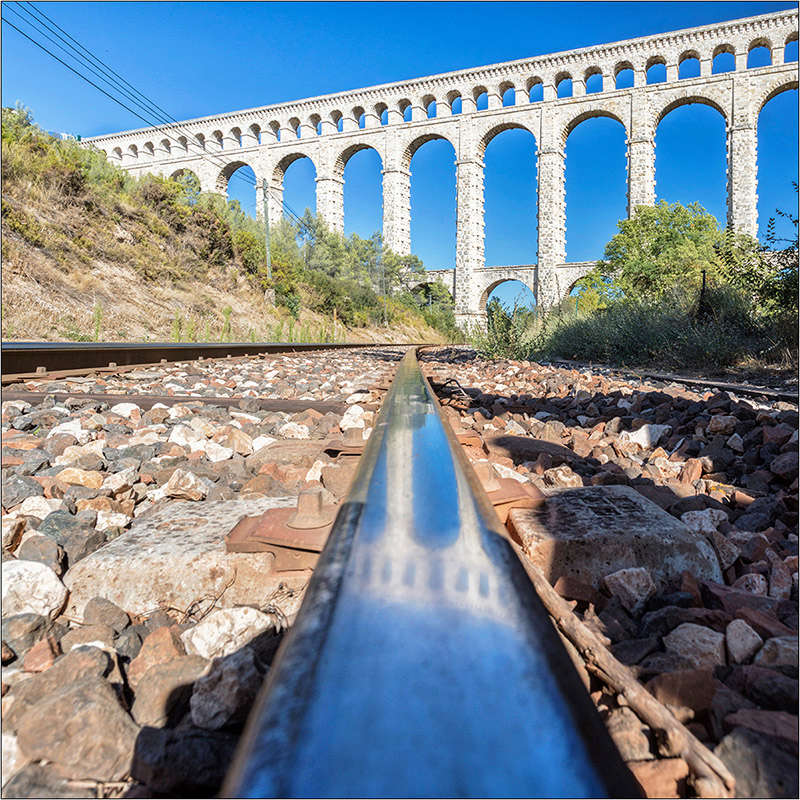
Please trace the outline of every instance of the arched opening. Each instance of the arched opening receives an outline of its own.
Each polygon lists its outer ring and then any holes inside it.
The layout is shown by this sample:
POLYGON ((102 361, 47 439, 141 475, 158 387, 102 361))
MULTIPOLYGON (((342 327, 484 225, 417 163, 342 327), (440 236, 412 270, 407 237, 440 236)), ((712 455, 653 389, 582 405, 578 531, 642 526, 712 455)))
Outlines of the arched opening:
POLYGON ((535 79, 528 90, 529 102, 541 102, 543 99, 543 82, 539 79, 535 79))
POLYGON ((356 107, 352 109, 352 117, 356 124, 357 128, 361 129, 365 128, 366 122, 366 117, 364 109, 360 107, 356 107))
POLYGON ((603 77, 601 71, 596 68, 593 70, 589 70, 585 76, 586 94, 592 94, 602 92, 603 88, 603 77))
POLYGON ((693 51, 682 55, 679 61, 678 79, 688 79, 700 76, 700 64, 698 55, 693 51))
POLYGON ((794 62, 798 61, 798 41, 797 34, 792 34, 785 44, 784 53, 784 63, 794 62))
POLYGON ((536 140, 531 132, 519 126, 504 126, 488 133, 484 140, 484 205, 485 261, 487 265, 511 265, 532 264, 537 261, 538 231, 537 174, 536 140))
POLYGON ((252 144, 262 144, 262 131, 260 125, 253 123, 255 124, 250 125, 248 130, 252 139, 252 144))
MULTIPOLYGON (((798 119, 797 115, 798 95, 797 83, 780 88, 763 106, 758 117, 758 165, 758 207, 759 237, 763 242, 770 218, 775 218, 775 235, 781 239, 791 239, 797 235, 797 230, 788 219, 776 212, 781 211, 797 216, 797 194, 792 184, 798 173, 798 119)), ((777 242, 776 247, 783 246, 777 242)))
POLYGON ((290 130, 294 133, 293 138, 301 138, 301 131, 300 122, 298 118, 294 117, 289 119, 288 123, 290 130))
POLYGON ((501 96, 501 102, 503 107, 507 107, 514 106, 516 103, 515 87, 511 84, 504 84, 500 86, 501 96))
POLYGON ((438 136, 424 138, 415 142, 407 152, 411 174, 410 200, 411 210, 411 251, 419 257, 428 268, 449 268, 455 266, 456 230, 456 152, 451 142, 438 136))
POLYGON ((343 198, 344 210, 344 233, 349 236, 354 233, 365 239, 382 230, 382 161, 378 151, 366 145, 355 145, 347 150, 342 156, 342 173, 344 180, 343 198))
POLYGON ((409 100, 401 100, 398 105, 398 108, 403 117, 403 121, 408 122, 412 122, 412 106, 409 100))
POLYGON ((723 45, 715 49, 712 61, 712 74, 717 74, 735 71, 735 57, 732 45, 723 45))
POLYGON ((451 115, 461 114, 463 110, 461 94, 457 92, 450 92, 447 96, 450 105, 451 115))
POLYGON ((771 50, 769 44, 763 40, 756 40, 751 46, 748 52, 747 65, 747 69, 770 66, 772 62, 771 55, 771 50))
POLYGON ((616 67, 615 74, 615 89, 621 89, 632 88, 634 84, 634 74, 632 66, 629 62, 623 62, 616 67))
POLYGON ((646 72, 646 82, 648 85, 666 82, 666 64, 664 59, 659 56, 648 61, 646 72))
POLYGON ((302 216, 306 209, 310 209, 314 214, 316 210, 316 171, 315 166, 310 158, 301 154, 296 154, 283 168, 283 185, 284 189, 283 196, 284 203, 298 215, 302 216))
POLYGON ((480 88, 475 90, 474 94, 476 105, 476 110, 480 111, 488 109, 488 91, 484 88, 480 88))
POLYGON ((188 204, 194 206, 201 191, 201 185, 198 176, 192 171, 186 168, 181 168, 173 172, 169 177, 178 183, 183 189, 185 200, 188 204))
POLYGON ((492 284, 484 291, 481 306, 489 312, 490 305, 495 301, 500 304, 506 312, 511 313, 514 308, 533 311, 536 307, 536 298, 531 288, 521 281, 516 279, 503 279, 492 284))
POLYGON ((249 165, 241 161, 235 161, 226 165, 220 172, 217 179, 217 191, 227 197, 229 203, 238 203, 244 213, 252 217, 256 216, 256 204, 255 173, 249 165))
POLYGON ((626 218, 627 191, 626 170, 627 151, 625 127, 619 120, 606 116, 596 116, 578 121, 569 132, 566 141, 566 250, 568 262, 584 261, 601 258, 606 244, 616 232, 618 220, 626 218))
POLYGON ((429 120, 437 117, 437 104, 435 98, 426 98, 423 102, 425 110, 426 116, 429 120))
POLYGON ((702 98, 688 98, 680 104, 674 104, 666 109, 657 125, 655 141, 656 163, 656 198, 687 205, 697 201, 724 226, 727 218, 726 187, 726 120, 721 110, 702 98))
POLYGON ((375 107, 375 113, 379 121, 379 124, 382 126, 388 125, 389 120, 389 116, 388 107, 385 103, 378 103, 375 107))
POLYGON ((557 76, 556 77, 556 94, 558 98, 567 98, 573 96, 573 91, 572 78, 567 74, 562 74, 557 76))
POLYGON ((449 298, 449 303, 453 302, 452 294, 443 284, 436 281, 431 282, 416 284, 411 290, 418 302, 422 306, 430 306, 435 304, 445 298, 449 298))

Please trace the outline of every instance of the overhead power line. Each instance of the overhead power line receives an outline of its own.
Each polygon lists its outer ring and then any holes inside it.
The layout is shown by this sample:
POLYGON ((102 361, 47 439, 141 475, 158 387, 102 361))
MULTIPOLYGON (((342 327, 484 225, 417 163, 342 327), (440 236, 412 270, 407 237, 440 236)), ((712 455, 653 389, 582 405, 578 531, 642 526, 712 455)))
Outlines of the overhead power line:
MULTIPOLYGON (((131 113, 148 127, 163 133, 174 141, 182 144, 165 126, 184 136, 187 144, 195 145, 193 134, 181 127, 181 123, 78 41, 36 6, 32 3, 13 3, 26 13, 28 19, 24 18, 10 3, 5 3, 5 9, 10 10, 22 21, 61 50, 67 56, 134 105, 157 120, 155 123, 106 90, 82 72, 69 64, 41 43, 3 16, 3 21, 35 45, 114 102, 131 113), (53 34, 60 42, 52 38, 49 33, 53 34), (31 8, 36 12, 37 17, 31 12, 31 8), (121 87, 120 82, 129 88, 121 87)), ((273 199, 279 201, 293 221, 306 232, 312 232, 298 214, 273 190, 269 190, 273 199)), ((196 155, 223 170, 225 162, 197 147, 196 155)), ((258 188, 256 184, 237 171, 231 176, 241 180, 251 187, 258 188)))

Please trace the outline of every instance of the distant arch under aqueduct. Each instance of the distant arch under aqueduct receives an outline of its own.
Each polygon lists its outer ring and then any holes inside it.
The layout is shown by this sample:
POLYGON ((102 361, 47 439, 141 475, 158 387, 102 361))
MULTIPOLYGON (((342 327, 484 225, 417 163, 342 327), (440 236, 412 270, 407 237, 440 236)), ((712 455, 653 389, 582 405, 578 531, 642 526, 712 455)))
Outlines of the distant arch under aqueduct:
POLYGON ((202 190, 225 193, 231 173, 243 165, 251 166, 259 184, 265 177, 270 187, 268 210, 271 223, 281 218, 285 169, 298 158, 309 158, 315 167, 317 212, 333 230, 343 231, 344 168, 353 154, 370 147, 379 154, 382 167, 384 244, 400 254, 410 253, 410 163, 415 151, 431 139, 447 139, 456 153, 457 214, 455 270, 431 270, 427 279, 443 283, 453 294, 460 324, 484 320, 486 295, 499 281, 517 279, 531 288, 540 306, 547 307, 559 301, 594 262, 566 264, 565 215, 565 142, 572 128, 589 117, 612 117, 624 126, 627 139, 628 213, 655 202, 655 132, 660 120, 675 107, 698 102, 715 108, 725 120, 727 133, 727 222, 732 228, 757 235, 757 126, 760 109, 776 94, 798 86, 798 62, 785 63, 784 50, 798 39, 798 13, 792 10, 428 77, 87 139, 112 161, 135 174, 150 172, 166 175, 189 169, 199 177, 202 190), (494 136, 513 127, 532 132, 538 149, 538 263, 487 268, 484 257, 483 153, 494 136), (748 69, 749 53, 760 46, 769 50, 770 65, 748 69), (680 78, 683 64, 698 60, 700 77, 680 78), (733 70, 716 72, 716 59, 729 53, 733 70), (633 74, 632 87, 615 88, 621 73, 633 74), (559 85, 571 81, 571 96, 559 97, 559 85), (653 68, 662 69, 662 81, 649 82, 653 68), (596 86, 599 74, 602 88, 587 94, 587 85, 596 86))

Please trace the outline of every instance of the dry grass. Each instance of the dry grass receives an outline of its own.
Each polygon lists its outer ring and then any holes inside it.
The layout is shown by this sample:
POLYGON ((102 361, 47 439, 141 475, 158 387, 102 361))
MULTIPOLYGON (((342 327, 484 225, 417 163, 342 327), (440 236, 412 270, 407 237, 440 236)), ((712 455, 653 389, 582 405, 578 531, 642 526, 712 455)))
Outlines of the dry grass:
MULTIPOLYGON (((96 309, 100 309, 99 339, 105 341, 171 341, 180 327, 181 340, 220 341, 225 320, 223 310, 230 306, 230 340, 273 340, 278 332, 285 338, 320 340, 333 334, 332 320, 302 308, 299 320, 291 321, 287 312, 265 301, 264 296, 235 267, 204 267, 186 241, 173 234, 161 236, 157 219, 134 208, 86 209, 81 203, 63 204, 50 190, 31 185, 14 187, 14 195, 4 195, 3 201, 40 225, 45 241, 34 244, 3 221, 2 336, 4 340, 94 340, 96 309), (144 278, 143 271, 156 275, 155 279, 144 278)), ((442 336, 421 321, 415 324, 409 320, 391 325, 391 331, 375 327, 350 329, 337 325, 337 341, 391 341, 442 342, 442 336)))

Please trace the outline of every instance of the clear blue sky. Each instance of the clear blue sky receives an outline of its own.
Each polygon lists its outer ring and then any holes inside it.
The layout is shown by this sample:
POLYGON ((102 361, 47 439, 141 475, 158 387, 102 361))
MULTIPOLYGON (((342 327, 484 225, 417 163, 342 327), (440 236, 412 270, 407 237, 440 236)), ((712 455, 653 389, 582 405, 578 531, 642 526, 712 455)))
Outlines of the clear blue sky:
MULTIPOLYGON (((178 120, 547 53, 795 7, 783 2, 567 3, 62 3, 38 4, 57 23, 178 120)), ((139 121, 4 25, 2 55, 2 105, 23 102, 45 129, 93 135, 142 126, 139 121)), ((621 126, 605 118, 580 124, 567 143, 567 257, 573 261, 599 257, 625 211, 625 137, 621 126)), ((535 143, 531 134, 510 130, 493 140, 486 152, 486 258, 489 265, 529 263, 536 261, 535 143)), ((672 201, 698 201, 725 222, 725 132, 722 117, 708 107, 693 104, 670 113, 657 131, 657 196, 672 201)), ((431 268, 453 266, 455 248, 455 166, 451 145, 437 140, 422 147, 412 161, 412 249, 431 268)), ((791 181, 797 178, 797 91, 783 93, 765 107, 759 123, 759 211, 762 224, 776 207, 796 208, 791 181)), ((381 227, 380 162, 371 150, 352 157, 345 175, 345 229, 366 237, 381 227)), ((314 205, 314 172, 308 160, 300 160, 287 171, 285 200, 298 212, 314 205)), ((233 180, 230 189, 252 213, 253 194, 233 180)), ((496 290, 506 302, 517 293, 513 283, 496 290)), ((3 3, 3 15, 17 23, 12 4, 3 3)))

